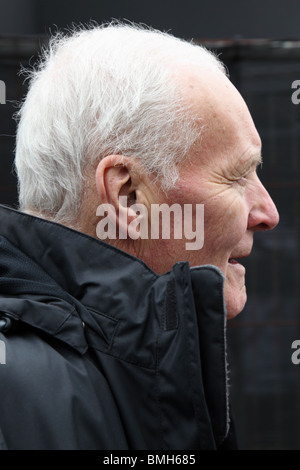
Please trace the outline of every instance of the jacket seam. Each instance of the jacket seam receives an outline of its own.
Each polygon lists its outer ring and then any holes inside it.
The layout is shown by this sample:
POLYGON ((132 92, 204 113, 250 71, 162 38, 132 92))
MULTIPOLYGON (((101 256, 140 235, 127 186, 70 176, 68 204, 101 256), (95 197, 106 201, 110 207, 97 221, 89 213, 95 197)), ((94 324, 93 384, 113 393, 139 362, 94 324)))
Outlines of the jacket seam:
POLYGON ((116 324, 110 340, 107 351, 111 351, 113 347, 114 341, 121 324, 121 321, 119 320, 117 320, 117 324, 116 324))
POLYGON ((54 335, 58 334, 61 329, 65 323, 69 320, 70 317, 74 316, 73 314, 75 310, 75 307, 72 306, 72 309, 68 314, 61 322, 54 332, 53 331, 53 335, 54 335))
MULTIPOLYGON (((82 304, 84 307, 89 313, 98 315, 103 317, 107 319, 113 323, 113 331, 110 338, 109 337, 109 342, 104 341, 107 345, 106 351, 107 350, 108 351, 112 349, 115 337, 120 326, 120 323, 122 320, 106 314, 99 310, 94 309, 93 307, 89 307, 88 305, 84 304, 82 304)), ((98 333, 94 331, 92 327, 88 325, 85 326, 94 332, 96 334, 98 333)), ((102 327, 97 324, 99 328, 103 328, 102 327)))
MULTIPOLYGON (((227 436, 229 429, 229 397, 228 382, 227 359, 227 352, 226 329, 226 317, 224 312, 224 318, 222 323, 220 320, 220 328, 222 331, 222 339, 223 339, 221 347, 221 352, 223 363, 224 376, 225 376, 224 382, 223 393, 222 392, 223 397, 223 401, 225 409, 225 418, 223 432, 221 437, 220 435, 221 444, 227 436)), ((219 293, 218 298, 219 305, 223 307, 224 303, 223 290, 221 295, 221 288, 219 293)))
POLYGON ((130 364, 135 366, 143 368, 149 370, 155 371, 155 367, 151 366, 141 363, 137 362, 137 361, 122 357, 113 353, 111 353, 106 350, 100 348, 94 345, 93 344, 92 349, 95 349, 103 354, 104 354, 111 357, 111 358, 119 360, 130 364))

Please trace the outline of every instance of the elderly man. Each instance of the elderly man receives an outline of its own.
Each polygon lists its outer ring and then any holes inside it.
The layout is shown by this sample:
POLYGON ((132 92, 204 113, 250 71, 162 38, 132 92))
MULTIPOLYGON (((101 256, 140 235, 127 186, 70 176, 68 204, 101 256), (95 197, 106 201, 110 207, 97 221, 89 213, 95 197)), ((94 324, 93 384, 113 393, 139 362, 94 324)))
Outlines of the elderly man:
POLYGON ((1 341, 6 358, 0 366, 0 446, 10 449, 165 449, 189 450, 236 448, 236 444, 229 403, 226 355, 226 320, 238 314, 246 303, 245 270, 239 260, 251 253, 254 231, 272 229, 279 222, 276 208, 257 176, 256 169, 261 162, 261 142, 244 101, 229 80, 220 61, 205 49, 157 31, 133 25, 112 24, 55 36, 39 65, 32 73, 28 94, 19 112, 16 153, 16 167, 19 180, 20 211, 1 207, 0 254, 1 275, 0 282, 1 341), (153 236, 154 213, 152 207, 189 208, 194 230, 184 231, 179 238, 176 224, 170 228, 170 236, 153 236), (199 228, 204 227, 204 243, 188 249, 192 234, 199 235, 199 228), (204 212, 204 224, 197 220, 204 212))

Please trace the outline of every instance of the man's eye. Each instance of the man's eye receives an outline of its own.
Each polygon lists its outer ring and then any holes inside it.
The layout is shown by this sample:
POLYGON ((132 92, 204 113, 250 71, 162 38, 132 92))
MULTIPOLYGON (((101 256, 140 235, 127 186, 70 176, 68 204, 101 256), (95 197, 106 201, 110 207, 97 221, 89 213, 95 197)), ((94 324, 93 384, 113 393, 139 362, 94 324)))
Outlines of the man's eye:
POLYGON ((244 175, 243 177, 239 176, 240 177, 237 177, 233 179, 231 179, 231 183, 233 183, 243 187, 244 186, 245 186, 247 182, 247 179, 244 175))
POLYGON ((245 186, 247 183, 247 178, 245 177, 241 177, 237 179, 237 181, 241 186, 245 186))

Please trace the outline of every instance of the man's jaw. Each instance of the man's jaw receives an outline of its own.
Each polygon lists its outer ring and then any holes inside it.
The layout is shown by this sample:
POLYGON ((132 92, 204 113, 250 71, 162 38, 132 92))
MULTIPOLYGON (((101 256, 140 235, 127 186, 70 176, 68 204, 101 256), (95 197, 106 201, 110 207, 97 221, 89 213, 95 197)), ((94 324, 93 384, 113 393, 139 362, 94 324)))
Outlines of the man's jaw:
POLYGON ((228 260, 227 264, 225 288, 225 295, 227 310, 227 319, 232 319, 242 311, 245 305, 247 298, 245 280, 245 276, 246 270, 242 263, 241 265, 241 260, 246 259, 250 254, 250 250, 241 251, 233 251, 228 260))

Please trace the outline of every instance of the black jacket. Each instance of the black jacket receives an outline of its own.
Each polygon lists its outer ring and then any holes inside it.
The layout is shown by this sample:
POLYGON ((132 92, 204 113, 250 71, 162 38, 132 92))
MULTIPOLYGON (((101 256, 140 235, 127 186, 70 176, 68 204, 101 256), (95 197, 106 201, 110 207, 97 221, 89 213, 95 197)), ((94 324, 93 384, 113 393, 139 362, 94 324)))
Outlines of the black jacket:
POLYGON ((191 268, 184 262, 176 264, 171 272, 159 276, 139 260, 101 241, 60 225, 24 214, 5 207, 0 207, 0 363, 0 449, 107 449, 194 450, 236 447, 229 414, 226 356, 226 326, 223 296, 223 277, 217 268, 210 266, 191 268))

